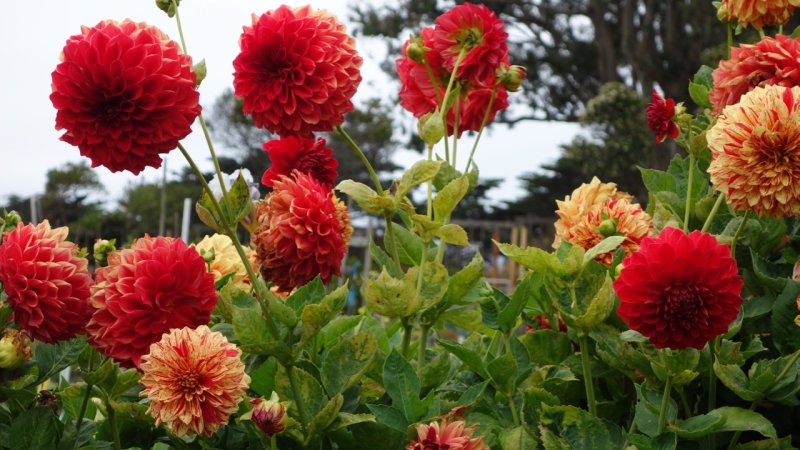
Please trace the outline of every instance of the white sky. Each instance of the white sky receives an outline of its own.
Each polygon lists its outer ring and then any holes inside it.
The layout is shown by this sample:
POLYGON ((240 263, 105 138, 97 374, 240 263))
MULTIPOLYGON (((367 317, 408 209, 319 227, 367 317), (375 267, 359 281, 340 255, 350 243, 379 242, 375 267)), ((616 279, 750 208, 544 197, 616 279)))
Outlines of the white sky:
MULTIPOLYGON (((10 193, 26 196, 43 191, 47 170, 68 162, 81 161, 78 149, 59 140, 61 133, 54 129, 55 111, 49 99, 51 91, 51 75, 67 37, 80 32, 80 25, 92 26, 105 19, 121 20, 127 18, 157 26, 175 40, 179 39, 175 22, 155 7, 155 0, 42 0, 37 2, 10 1, 5 3, 0 20, 0 89, 0 205, 10 193)), ((238 40, 242 26, 249 23, 251 13, 261 14, 281 3, 249 0, 185 0, 181 7, 181 17, 188 48, 195 61, 206 58, 208 75, 200 87, 202 105, 208 109, 222 91, 232 85, 232 62, 238 52, 238 40)), ((568 142, 577 131, 577 127, 569 123, 520 123, 512 129, 497 127, 485 133, 476 156, 482 177, 506 179, 501 188, 489 192, 495 200, 512 199, 523 195, 516 176, 537 169, 542 163, 554 160, 558 155, 558 145, 568 142)), ((358 47, 366 61, 362 71, 364 78, 357 99, 374 95, 374 89, 385 89, 389 79, 377 68, 381 58, 381 46, 359 43, 358 47)), ((107 206, 114 207, 127 184, 143 179, 151 182, 160 180, 161 170, 148 168, 137 177, 125 172, 111 174, 106 168, 96 168, 97 173, 107 190, 107 206)), ((183 142, 203 170, 210 169, 206 145, 196 123, 195 132, 183 142)), ((343 20, 347 19, 347 0, 329 0, 312 4, 329 10, 343 20)), ((186 164, 177 150, 168 155, 169 172, 176 171, 186 164)), ((396 160, 403 165, 410 165, 420 156, 416 153, 399 151, 396 160)), ((309 2, 288 0, 286 4, 299 5, 309 2)), ((395 97, 397 88, 392 87, 387 95, 395 97)), ((470 149, 472 143, 465 141, 460 148, 470 149)), ((466 154, 459 163, 466 164, 466 154)))

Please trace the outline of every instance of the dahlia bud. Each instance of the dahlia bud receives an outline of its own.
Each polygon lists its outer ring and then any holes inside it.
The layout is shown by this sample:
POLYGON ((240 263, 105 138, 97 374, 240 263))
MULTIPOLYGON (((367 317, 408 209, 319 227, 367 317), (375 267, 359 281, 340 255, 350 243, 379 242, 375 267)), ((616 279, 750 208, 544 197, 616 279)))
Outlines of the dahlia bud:
POLYGON ((265 400, 261 398, 253 399, 249 402, 255 406, 250 412, 242 416, 243 419, 249 419, 264 433, 269 437, 282 433, 286 427, 286 411, 285 406, 280 403, 277 393, 273 392, 269 400, 265 400))
POLYGON ((527 75, 527 70, 525 67, 517 65, 511 65, 500 72, 499 77, 505 88, 508 92, 519 92, 522 83, 527 75))
POLYGON ((207 265, 209 265, 213 263, 216 257, 216 252, 214 248, 198 248, 199 252, 201 256, 204 260, 207 265))
POLYGON ((156 0, 156 4, 158 8, 167 13, 169 17, 173 17, 175 15, 177 6, 180 2, 180 0, 175 0, 174 5, 172 0, 156 0))
POLYGON ((409 59, 415 62, 419 63, 423 63, 425 59, 425 50, 423 46, 419 44, 416 40, 412 38, 409 43, 406 49, 406 53, 409 59))
POLYGON ((600 224, 597 228, 597 232, 601 234, 604 237, 609 237, 615 235, 617 232, 617 221, 614 219, 605 218, 600 224))
POLYGON ((620 274, 624 267, 622 263, 621 263, 616 266, 615 270, 614 279, 619 278, 620 274))
POLYGON ((446 132, 445 125, 440 111, 434 111, 436 112, 426 114, 419 119, 418 126, 418 131, 420 136, 428 145, 433 146, 445 136, 446 132))
POLYGON ((10 231, 16 227, 18 223, 22 222, 21 216, 17 212, 13 210, 9 212, 5 211, 3 213, 2 222, 0 222, 0 234, 6 231, 10 231))
POLYGON ((32 356, 30 339, 25 333, 15 329, 6 329, 0 339, 0 369, 15 369, 19 367, 32 356))
POLYGON ((732 21, 728 11, 728 6, 724 3, 714 2, 715 5, 718 5, 717 10, 717 17, 721 22, 728 23, 732 21))
POLYGON ((95 243, 93 249, 93 257, 97 264, 102 265, 106 265, 107 262, 108 254, 116 250, 115 243, 116 243, 116 239, 107 240, 103 239, 98 239, 95 243))

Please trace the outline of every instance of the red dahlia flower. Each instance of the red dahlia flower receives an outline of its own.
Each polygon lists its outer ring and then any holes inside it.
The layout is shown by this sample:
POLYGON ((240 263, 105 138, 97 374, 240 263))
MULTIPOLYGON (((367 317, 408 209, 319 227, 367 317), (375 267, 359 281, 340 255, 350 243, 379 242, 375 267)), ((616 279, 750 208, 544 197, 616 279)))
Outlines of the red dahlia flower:
POLYGON ((252 236, 263 277, 273 282, 280 291, 287 292, 312 280, 315 276, 320 275, 323 282, 328 282, 332 276, 341 274, 341 262, 347 250, 351 229, 346 207, 334 196, 332 191, 321 184, 309 175, 295 172, 292 177, 283 176, 273 183, 274 190, 256 207, 259 226, 252 236))
POLYGON ((241 351, 218 332, 213 332, 204 324, 195 329, 187 327, 171 330, 149 347, 149 353, 142 357, 141 369, 143 373, 141 383, 145 388, 139 395, 150 400, 147 412, 156 419, 156 425, 165 424, 175 436, 196 435, 210 436, 220 427, 226 425, 231 414, 237 411, 251 380, 245 372, 245 367, 240 359, 241 351))
MULTIPOLYGON (((432 49, 434 36, 434 29, 426 28, 421 31, 422 47, 429 49, 425 53, 425 58, 431 70, 436 84, 432 82, 424 63, 415 61, 408 55, 408 48, 412 41, 407 41, 402 48, 403 56, 396 61, 398 75, 401 82, 400 98, 402 106, 418 118, 434 111, 439 106, 451 74, 443 66, 443 60, 437 51, 432 49)), ((496 73, 491 73, 485 80, 476 82, 457 81, 460 95, 458 99, 459 123, 458 127, 459 137, 463 131, 476 131, 480 130, 496 81, 496 73)), ((497 88, 486 123, 490 123, 498 112, 508 107, 508 94, 504 85, 500 84, 497 88)), ((456 108, 455 103, 448 112, 447 118, 448 136, 455 132, 455 112, 456 108)))
POLYGON ((106 20, 91 28, 83 27, 82 34, 71 36, 64 47, 60 63, 52 74, 52 93, 50 98, 57 111, 55 128, 67 130, 61 139, 79 148, 81 155, 91 158, 93 167, 103 166, 114 172, 126 170, 136 174, 146 167, 161 167, 161 153, 166 153, 176 148, 178 142, 189 134, 191 125, 201 110, 191 58, 181 52, 178 45, 155 27, 127 20, 120 23, 106 20))
POLYGON ((459 55, 464 50, 464 55, 458 66, 456 74, 459 78, 473 82, 484 82, 488 78, 492 78, 496 70, 502 61, 507 60, 508 50, 506 42, 508 36, 504 29, 504 23, 490 10, 486 6, 469 3, 464 3, 454 7, 437 18, 433 42, 433 46, 442 56, 445 68, 452 72, 459 55))
POLYGON ((774 38, 766 37, 754 45, 743 44, 738 47, 731 48, 731 59, 722 61, 712 74, 713 80, 713 88, 708 98, 714 107, 714 113, 719 114, 727 106, 737 104, 743 95, 757 87, 769 85, 779 85, 789 87, 800 85, 800 61, 798 57, 800 53, 800 39, 782 35, 778 35, 774 38))
POLYGON ((744 282, 738 275, 736 262, 731 256, 728 246, 719 244, 711 234, 695 231, 687 235, 678 229, 668 227, 663 230, 659 236, 644 238, 639 249, 624 260, 620 275, 613 286, 621 301, 617 313, 631 328, 648 337, 651 343, 658 348, 684 349, 690 347, 701 349, 709 341, 728 330, 728 326, 737 316, 742 300, 740 293, 744 282))
POLYGON ((163 334, 174 328, 195 327, 207 323, 217 300, 214 284, 214 275, 208 272, 204 261, 195 248, 188 247, 181 239, 146 236, 135 241, 130 248, 111 253, 108 258, 108 266, 98 269, 95 274, 96 280, 90 301, 94 311, 87 328, 91 343, 102 353, 115 359, 124 367, 139 366, 141 356, 147 352, 151 344, 160 340, 163 334))
POLYGON ((673 99, 669 98, 665 99, 655 90, 652 91, 652 102, 647 106, 646 111, 648 126, 655 135, 656 142, 661 143, 668 137, 674 139, 678 137, 679 133, 679 129, 677 124, 674 120, 675 112, 675 103, 673 99))
POLYGON ((314 10, 309 6, 293 8, 283 5, 258 17, 254 15, 252 26, 246 26, 240 40, 241 51, 234 61, 234 82, 235 94, 243 99, 243 112, 251 115, 255 125, 281 135, 301 135, 308 136, 317 131, 330 131, 344 121, 343 116, 354 109, 351 99, 361 81, 360 68, 362 60, 356 52, 354 39, 346 34, 344 26, 333 16, 322 10, 314 10))
POLYGON ((310 175, 328 189, 333 189, 337 175, 338 162, 333 156, 333 150, 326 146, 326 140, 322 138, 317 139, 302 137, 290 136, 269 141, 263 144, 263 148, 268 154, 272 165, 264 174, 261 181, 264 185, 272 187, 274 182, 282 176, 290 176, 294 170, 310 175))
POLYGON ((92 280, 87 268, 89 261, 77 255, 78 246, 66 240, 68 232, 67 227, 51 229, 48 220, 36 225, 18 223, 16 228, 4 234, 0 248, 0 281, 13 311, 13 320, 34 339, 49 343, 69 339, 83 332, 91 314, 87 301, 92 280))

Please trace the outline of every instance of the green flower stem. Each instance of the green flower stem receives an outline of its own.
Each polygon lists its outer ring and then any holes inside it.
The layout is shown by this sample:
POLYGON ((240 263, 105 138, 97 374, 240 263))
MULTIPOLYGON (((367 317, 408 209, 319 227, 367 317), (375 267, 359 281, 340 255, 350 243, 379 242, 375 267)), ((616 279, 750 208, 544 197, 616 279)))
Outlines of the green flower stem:
MULTIPOLYGON (((761 392, 769 392, 776 386, 795 364, 800 356, 800 350, 798 350, 791 357, 786 365, 769 386, 761 392)), ((733 437, 728 448, 730 450, 734 449, 741 435, 742 431, 737 431, 733 437)), ((763 398, 765 394, 761 394, 758 399, 754 400, 748 409, 752 411, 755 410, 759 403, 763 398)))
POLYGON ((411 337, 413 330, 412 324, 409 324, 406 318, 401 319, 403 327, 403 337, 401 347, 401 356, 406 357, 408 350, 410 346, 411 337))
POLYGON ((307 414, 305 410, 305 406, 302 401, 296 373, 295 372, 295 366, 287 366, 286 369, 288 373, 290 384, 295 402, 301 422, 301 427, 305 430, 309 422, 307 414))
POLYGON ((468 173, 471 166, 473 162, 474 155, 481 138, 483 132, 487 124, 489 115, 493 106, 495 99, 499 83, 498 81, 495 85, 490 97, 487 107, 485 111, 482 119, 481 126, 476 137, 476 139, 472 147, 466 167, 464 174, 468 173))
POLYGON ((659 412, 658 425, 658 429, 657 434, 661 434, 665 431, 666 427, 666 415, 671 395, 672 381, 672 376, 668 373, 664 388, 662 399, 659 412))
MULTIPOLYGON (((218 177, 223 195, 227 194, 227 190, 224 183, 220 166, 214 150, 213 143, 210 137, 207 126, 203 117, 202 112, 199 116, 199 121, 211 154, 217 176, 218 177)), ((182 27, 177 0, 172 0, 172 3, 175 10, 175 16, 178 30, 181 42, 181 46, 184 54, 189 55, 182 27)))
POLYGON ((107 414, 107 418, 109 422, 109 426, 112 437, 114 450, 122 450, 117 422, 116 418, 116 414, 114 409, 110 402, 111 401, 106 401, 107 414))
POLYGON ((708 216, 702 228, 701 232, 708 232, 716 216, 721 205, 725 200, 725 194, 720 193, 708 216))
MULTIPOLYGON (((457 96, 453 103, 455 108, 454 113, 453 141, 452 148, 452 165, 455 169, 457 162, 457 148, 459 131, 460 111, 460 98, 457 96)), ((443 116, 443 120, 445 121, 445 128, 446 126, 446 116, 443 116)))
MULTIPOLYGON (((86 412, 93 387, 92 383, 87 383, 86 387, 86 391, 83 397, 82 402, 80 407, 76 424, 76 436, 78 435, 81 428, 84 417, 86 412)), ((77 446, 77 440, 76 443, 77 446)))
POLYGON ((507 394, 509 403, 509 407, 511 411, 513 421, 515 426, 520 426, 521 422, 516 404, 515 398, 515 392, 511 392, 507 394))
POLYGON ((727 58, 730 59, 731 55, 731 49, 733 46, 733 38, 734 30, 732 25, 730 24, 726 24, 727 30, 727 58))
POLYGON ((429 80, 434 87, 434 92, 438 103, 442 105, 443 101, 442 95, 439 91, 440 87, 439 81, 434 75, 427 58, 426 55, 423 55, 423 63, 427 73, 429 80))
POLYGON ((370 176, 376 188, 376 192, 380 195, 382 195, 384 191, 382 187, 379 179, 374 169, 366 156, 355 141, 348 134, 341 125, 335 127, 335 130, 342 136, 364 165, 370 176))
POLYGON ((420 374, 425 365, 426 359, 426 353, 428 336, 430 325, 426 324, 421 326, 421 335, 419 343, 418 352, 418 365, 417 369, 420 374))
MULTIPOLYGON (((449 108, 447 103, 449 95, 452 89, 452 87, 456 78, 456 73, 460 64, 467 52, 467 48, 462 48, 456 60, 441 104, 441 109, 442 117, 446 127, 447 115, 449 108)), ((450 163, 449 146, 446 136, 444 140, 445 146, 445 160, 450 163)), ((457 118, 456 123, 457 125, 457 118)))
POLYGON ((392 258, 398 267, 402 267, 400 260, 399 255, 393 233, 392 224, 392 217, 389 213, 385 213, 384 218, 386 223, 385 234, 385 245, 387 249, 390 253, 392 258))
MULTIPOLYGON (((261 305, 267 325, 271 335, 276 339, 280 339, 280 335, 277 326, 272 318, 268 313, 265 303, 271 294, 267 292, 255 273, 247 258, 241 243, 238 238, 235 231, 227 227, 223 230, 228 237, 230 237, 240 257, 254 287, 255 294, 261 305)), ((178 142, 178 147, 184 157, 187 161, 211 200, 212 205, 221 218, 223 216, 221 208, 209 185, 188 152, 182 144, 178 142)))
MULTIPOLYGON (((433 214, 432 205, 433 196, 432 195, 433 185, 433 181, 429 180, 427 183, 427 205, 426 214, 429 219, 432 219, 433 214)), ((427 148, 428 148, 427 160, 432 162, 433 158, 433 145, 428 144, 427 148)))
POLYGON ((747 210, 744 215, 740 224, 736 231, 733 239, 730 246, 732 255, 735 260, 736 254, 736 247, 739 239, 748 220, 749 220, 750 210, 747 210))
POLYGON ((593 382, 590 361, 588 353, 588 338, 585 333, 581 333, 579 337, 579 346, 581 357, 581 361, 586 394, 589 411, 593 416, 597 417, 597 410, 593 382))
MULTIPOLYGON (((689 169, 685 207, 683 230, 684 232, 688 233, 689 229, 689 224, 691 208, 692 187, 695 168, 695 159, 694 152, 690 147, 689 152, 689 169)), ((691 132, 689 135, 689 140, 691 140, 691 132)))
POLYGON ((274 434, 270 439, 270 449, 273 450, 277 450, 277 438, 274 434))
MULTIPOLYGON (((709 347, 712 358, 712 366, 709 371, 708 382, 708 400, 707 407, 708 413, 716 408, 717 386, 717 378, 713 368, 713 364, 716 360, 716 351, 719 346, 719 343, 722 337, 718 336, 715 339, 709 342, 709 347)), ((716 448, 716 436, 712 433, 706 437, 706 441, 708 444, 709 448, 716 448)))

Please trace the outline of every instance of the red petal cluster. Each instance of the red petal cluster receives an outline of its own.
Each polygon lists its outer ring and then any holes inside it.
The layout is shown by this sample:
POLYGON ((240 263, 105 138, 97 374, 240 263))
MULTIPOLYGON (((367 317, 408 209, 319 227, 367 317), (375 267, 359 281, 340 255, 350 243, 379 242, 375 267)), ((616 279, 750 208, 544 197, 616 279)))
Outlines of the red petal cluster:
POLYGON ((318 275, 327 283, 332 276, 341 274, 341 262, 347 250, 351 229, 346 207, 334 196, 332 191, 321 184, 309 175, 295 172, 292 177, 284 176, 273 182, 273 191, 256 207, 259 226, 252 236, 263 276, 274 284, 280 291, 287 292, 308 282, 318 275))
POLYGON ((16 228, 4 234, 0 248, 0 281, 13 311, 13 320, 34 339, 49 343, 69 339, 83 332, 91 314, 87 301, 92 280, 87 268, 88 260, 77 256, 77 245, 65 240, 69 229, 63 227, 52 229, 46 220, 36 226, 19 223, 16 228))
POLYGON ((343 116, 354 109, 351 99, 361 81, 360 68, 363 59, 356 52, 354 39, 345 33, 345 27, 333 16, 322 10, 314 10, 309 6, 293 8, 284 5, 253 19, 253 26, 246 26, 240 40, 241 51, 234 61, 234 93, 243 99, 243 111, 251 116, 256 126, 281 135, 310 135, 317 131, 329 131, 343 122, 343 116))
POLYGON ((702 349, 708 341, 727 331, 730 323, 736 318, 742 302, 741 293, 743 282, 739 276, 736 262, 731 256, 728 246, 719 244, 712 235, 695 230, 688 235, 676 228, 666 228, 657 236, 644 239, 639 249, 623 261, 623 268, 618 279, 614 283, 614 288, 620 299, 620 304, 617 313, 631 328, 648 337, 651 343, 658 348, 684 349, 690 347, 702 349))
POLYGON ((667 137, 674 139, 678 137, 679 133, 679 129, 677 124, 674 120, 675 112, 675 103, 673 99, 669 98, 665 99, 655 90, 652 91, 652 102, 647 106, 646 111, 647 120, 649 129, 655 134, 656 142, 662 143, 667 137))
POLYGON ((95 274, 96 280, 90 301, 94 311, 87 328, 91 343, 102 353, 115 359, 124 367, 139 366, 141 356, 147 353, 150 345, 160 340, 163 334, 174 328, 191 327, 207 324, 217 300, 213 274, 208 272, 204 261, 195 248, 189 247, 180 239, 146 236, 135 241, 130 248, 111 253, 108 258, 108 266, 98 269, 95 274))
POLYGON ((261 183, 270 187, 282 176, 290 176, 294 170, 311 176, 328 189, 332 189, 335 184, 335 180, 338 175, 337 170, 338 162, 333 156, 333 150, 326 146, 326 140, 322 138, 317 139, 305 137, 288 136, 283 138, 272 140, 263 144, 263 148, 268 154, 272 165, 263 175, 261 183))
MULTIPOLYGON (((402 55, 396 62, 398 74, 401 84, 400 97, 402 106, 418 118, 434 111, 441 103, 450 75, 445 67, 444 58, 433 48, 435 41, 435 29, 426 27, 421 32, 422 47, 426 49, 425 57, 433 77, 433 81, 423 62, 414 61, 408 54, 409 44, 416 43, 416 39, 407 41, 403 46, 402 55)), ((448 136, 455 133, 456 114, 458 110, 458 136, 464 131, 477 131, 481 128, 486 110, 490 108, 486 121, 487 125, 493 120, 498 112, 508 108, 508 93, 503 84, 497 85, 493 101, 492 96, 497 80, 495 71, 501 64, 491 67, 491 73, 487 73, 483 78, 457 79, 459 94, 457 101, 448 112, 447 118, 448 136)))
POLYGON ((91 158, 93 167, 103 166, 114 172, 126 170, 137 174, 146 167, 161 167, 161 154, 175 149, 178 142, 190 133, 190 127, 201 110, 191 58, 181 52, 177 44, 156 28, 128 20, 119 23, 106 20, 91 28, 83 27, 81 34, 70 37, 63 50, 61 62, 52 74, 52 93, 50 98, 57 111, 55 128, 67 130, 61 139, 79 148, 81 155, 91 158))
POLYGON ((484 5, 478 5, 470 3, 463 3, 454 7, 437 18, 433 43, 434 49, 440 53, 444 62, 444 67, 452 73, 459 55, 463 51, 465 52, 458 66, 456 76, 460 78, 472 81, 486 80, 494 75, 501 62, 507 61, 508 56, 507 39, 508 35, 504 30, 504 23, 490 10, 484 5))
POLYGON ((789 87, 800 85, 800 39, 782 35, 778 35, 774 38, 766 37, 754 45, 743 44, 738 47, 731 48, 731 59, 722 61, 712 74, 713 80, 713 89, 708 97, 714 108, 715 115, 721 113, 725 106, 737 104, 742 96, 756 87, 770 85, 779 85, 789 87))

